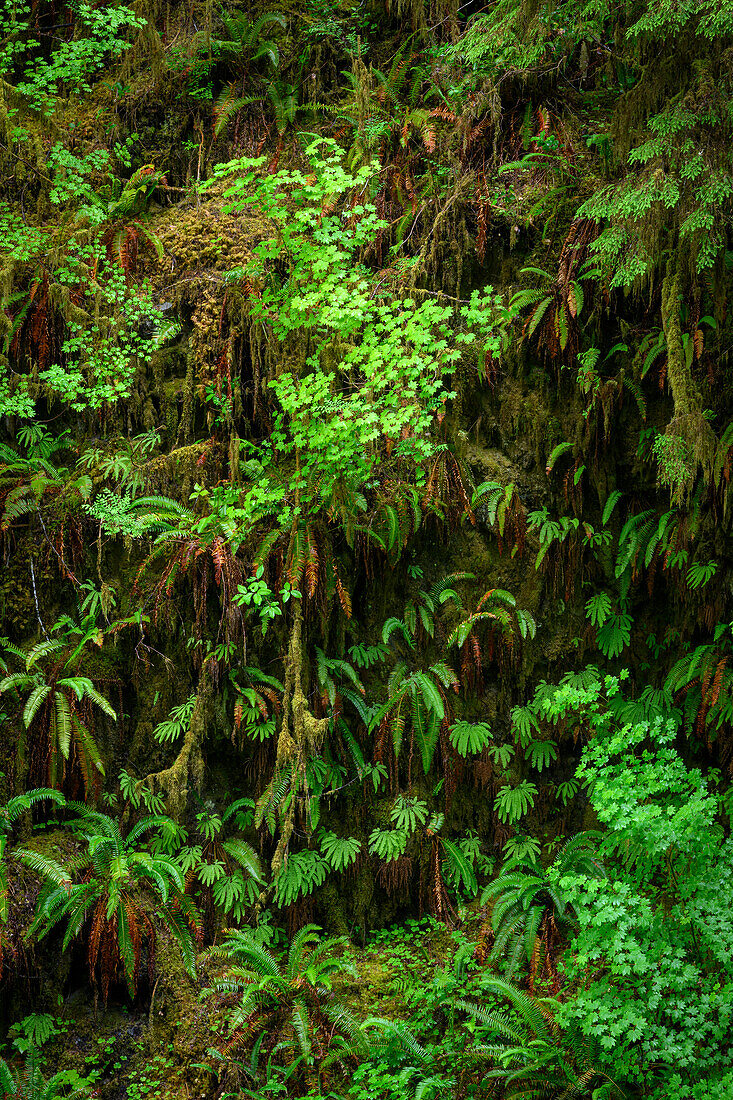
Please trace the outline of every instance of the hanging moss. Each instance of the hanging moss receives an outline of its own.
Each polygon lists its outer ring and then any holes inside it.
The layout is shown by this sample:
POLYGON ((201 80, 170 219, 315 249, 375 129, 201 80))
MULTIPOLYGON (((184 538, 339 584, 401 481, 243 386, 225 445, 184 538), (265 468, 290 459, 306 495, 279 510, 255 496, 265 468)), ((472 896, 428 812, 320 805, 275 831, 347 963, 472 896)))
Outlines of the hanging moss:
POLYGON ((302 642, 303 618, 302 600, 296 598, 294 616, 287 656, 282 707, 282 719, 277 745, 275 769, 272 785, 273 790, 278 789, 283 777, 288 777, 289 798, 280 822, 280 836, 271 864, 272 879, 276 879, 285 859, 294 827, 300 790, 308 798, 308 786, 306 771, 308 760, 320 752, 330 718, 316 719, 310 710, 303 689, 303 676, 304 656, 302 642))
POLYGON ((660 443, 657 448, 660 464, 660 481, 669 487, 674 501, 681 504, 692 489, 699 469, 707 482, 711 480, 717 443, 714 432, 703 414, 702 398, 692 376, 691 360, 686 357, 683 343, 680 312, 681 284, 678 258, 674 256, 668 260, 665 277, 662 286, 661 315, 667 346, 667 372, 674 403, 674 416, 665 430, 666 443, 660 443))
POLYGON ((206 665, 204 665, 190 722, 181 747, 175 760, 171 766, 159 772, 148 775, 145 780, 153 790, 162 793, 166 801, 167 811, 174 820, 180 821, 186 809, 190 793, 200 791, 204 771, 203 748, 212 696, 212 684, 206 665))

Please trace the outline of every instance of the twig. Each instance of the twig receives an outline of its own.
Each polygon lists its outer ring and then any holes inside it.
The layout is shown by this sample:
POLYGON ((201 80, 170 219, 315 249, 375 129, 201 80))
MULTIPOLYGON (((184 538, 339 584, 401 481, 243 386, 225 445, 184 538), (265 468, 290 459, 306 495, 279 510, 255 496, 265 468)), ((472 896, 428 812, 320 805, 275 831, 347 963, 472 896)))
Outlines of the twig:
POLYGON ((35 606, 37 618, 45 637, 48 639, 49 637, 40 615, 39 604, 37 594, 33 557, 31 556, 29 560, 30 564, 30 569, 35 606))

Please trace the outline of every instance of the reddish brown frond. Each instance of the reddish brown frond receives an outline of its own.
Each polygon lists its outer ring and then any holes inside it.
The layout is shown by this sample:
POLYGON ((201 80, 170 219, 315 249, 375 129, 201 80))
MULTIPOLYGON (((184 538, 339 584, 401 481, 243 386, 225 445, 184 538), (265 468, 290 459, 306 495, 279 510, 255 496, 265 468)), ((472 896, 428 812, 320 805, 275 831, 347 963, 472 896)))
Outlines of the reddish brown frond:
POLYGON ((308 598, 311 599, 315 596, 318 586, 320 559, 317 539, 310 525, 307 529, 307 551, 305 569, 305 591, 308 598))
POLYGON ((710 705, 715 706, 718 701, 722 687, 724 674, 729 658, 725 655, 719 662, 716 669, 715 675, 713 679, 710 695, 710 705))
POLYGON ((91 923, 87 951, 87 958, 90 981, 94 983, 94 976, 99 953, 101 940, 106 924, 106 899, 101 898, 95 908, 91 923))
POLYGON ((295 521, 296 526, 291 538, 291 544, 285 564, 285 574, 292 587, 296 588, 300 586, 307 559, 307 548, 303 528, 295 521))
POLYGON ((339 602, 346 618, 350 620, 352 613, 352 604, 350 594, 342 582, 339 573, 337 565, 333 561, 332 568, 339 602))

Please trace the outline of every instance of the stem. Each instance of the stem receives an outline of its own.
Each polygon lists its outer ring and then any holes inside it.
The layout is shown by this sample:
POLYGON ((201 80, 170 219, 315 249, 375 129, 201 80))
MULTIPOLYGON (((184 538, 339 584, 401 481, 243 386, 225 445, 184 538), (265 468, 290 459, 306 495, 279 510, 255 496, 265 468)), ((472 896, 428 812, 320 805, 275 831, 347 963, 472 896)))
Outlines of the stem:
POLYGON ((31 555, 29 561, 33 592, 36 613, 39 624, 47 640, 49 636, 44 625, 40 614, 39 603, 37 593, 33 558, 31 555))

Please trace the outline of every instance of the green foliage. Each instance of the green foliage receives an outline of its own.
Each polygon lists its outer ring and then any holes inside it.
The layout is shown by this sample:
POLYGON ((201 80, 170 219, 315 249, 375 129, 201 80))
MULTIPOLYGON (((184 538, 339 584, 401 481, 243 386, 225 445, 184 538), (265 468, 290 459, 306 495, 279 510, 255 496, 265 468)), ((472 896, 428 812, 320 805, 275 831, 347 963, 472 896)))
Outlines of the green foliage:
POLYGON ((553 469, 556 463, 561 456, 573 450, 573 444, 568 442, 562 442, 553 449, 548 459, 546 467, 546 473, 549 474, 553 469))
POLYGON ((215 132, 219 134, 238 111, 259 99, 256 95, 244 96, 240 93, 246 79, 263 75, 262 70, 272 79, 279 67, 280 55, 276 37, 265 38, 265 31, 271 29, 277 35, 275 28, 286 29, 286 18, 279 13, 269 12, 252 21, 244 12, 223 12, 221 16, 221 29, 214 35, 210 29, 196 34, 191 44, 193 51, 199 56, 187 72, 192 93, 197 99, 212 95, 208 83, 211 71, 217 63, 223 63, 237 74, 237 79, 225 87, 215 104, 215 132))
POLYGON ((275 901, 280 907, 292 904, 301 897, 310 895, 315 889, 323 884, 331 867, 331 861, 316 851, 305 849, 299 852, 290 853, 287 859, 275 880, 275 901))
POLYGON ((650 1097, 691 1097, 702 1072, 712 1095, 732 1071, 728 1045, 721 1040, 733 1010, 733 983, 729 968, 733 877, 731 844, 717 820, 720 803, 699 770, 686 766, 674 747, 678 726, 673 717, 660 715, 650 721, 623 722, 627 707, 616 679, 595 674, 580 684, 566 683, 555 690, 551 704, 554 714, 570 714, 590 723, 594 736, 584 749, 578 776, 586 785, 594 809, 604 828, 600 846, 608 877, 565 871, 550 875, 573 909, 579 926, 566 962, 568 981, 580 980, 578 991, 559 1011, 560 1024, 576 1028, 598 1048, 598 1066, 623 1087, 642 1087, 650 1097))
POLYGON ((525 758, 530 766, 540 772, 556 761, 558 757, 558 750, 556 745, 550 741, 534 741, 525 746, 525 758))
POLYGON ((409 834, 415 831, 418 825, 423 825, 427 819, 427 804, 417 798, 399 795, 396 800, 390 812, 390 817, 397 830, 409 834))
MULTIPOLYGON (((257 568, 254 575, 243 585, 239 585, 237 594, 234 598, 234 603, 251 608, 260 619, 262 637, 266 636, 270 623, 284 612, 275 599, 275 595, 263 579, 264 567, 260 564, 257 568)), ((280 598, 285 605, 292 596, 299 599, 302 593, 292 588, 287 581, 280 593, 280 598)))
POLYGON ((710 561, 706 563, 698 562, 693 562, 687 572, 686 576, 688 587, 694 590, 705 586, 710 581, 717 571, 718 565, 717 561, 710 561))
POLYGON ((534 864, 538 863, 541 852, 541 846, 538 840, 533 837, 520 834, 510 838, 504 845, 503 850, 505 862, 507 863, 511 860, 522 861, 529 861, 534 864))
MULTIPOLYGON (((388 687, 389 699, 371 718, 370 728, 374 729, 387 719, 390 723, 395 757, 399 757, 406 720, 411 720, 413 733, 420 752, 425 774, 429 774, 438 740, 441 723, 445 717, 446 709, 444 692, 448 687, 457 687, 458 679, 452 668, 441 661, 430 666, 427 670, 409 673, 405 661, 399 661, 389 678, 388 687)), ((401 627, 407 633, 407 627, 398 620, 389 620, 385 625, 385 633, 391 622, 401 627)), ((411 634, 405 633, 407 639, 412 647, 411 634)), ((391 628, 386 636, 391 637, 391 628)))
POLYGON ((405 853, 408 837, 406 832, 395 829, 386 829, 374 828, 369 837, 369 853, 387 862, 397 860, 405 853))
POLYGON ((492 733, 487 723, 472 723, 462 720, 454 723, 450 728, 449 735, 451 743, 456 750, 462 757, 466 757, 470 754, 476 754, 482 752, 486 746, 492 742, 492 733))
MULTIPOLYGON (((372 173, 367 167, 353 174, 344 170, 336 143, 319 140, 306 149, 312 175, 285 171, 257 180, 254 170, 261 162, 242 160, 218 167, 215 178, 230 181, 227 192, 232 210, 255 208, 275 230, 275 237, 257 246, 247 274, 260 288, 254 314, 272 325, 275 337, 284 342, 293 333, 307 334, 312 347, 305 374, 284 373, 271 383, 280 405, 271 438, 276 456, 299 455, 301 503, 332 500, 336 491, 362 492, 388 448, 391 458, 422 464, 433 452, 431 433, 434 416, 448 396, 443 381, 454 371, 461 345, 479 338, 500 348, 501 319, 493 292, 474 296, 467 319, 474 331, 450 337, 451 310, 428 299, 419 304, 409 297, 398 299, 380 294, 368 269, 358 261, 359 252, 386 224, 378 218, 373 204, 362 202, 342 212, 323 213, 325 203, 332 207, 355 191, 362 191, 372 173), (339 376, 351 381, 347 393, 338 386, 339 376), (335 353, 338 370, 329 368, 335 353), (400 402, 392 400, 399 389, 400 402)), ((251 504, 266 514, 279 508, 283 496, 263 481, 250 495, 251 504)))
POLYGON ((469 899, 476 896, 478 888, 477 879, 473 864, 478 852, 477 848, 469 842, 464 841, 456 843, 444 837, 440 837, 440 843, 444 858, 444 865, 448 879, 457 891, 466 895, 469 899))
POLYGON ((552 519, 546 506, 539 510, 533 511, 528 516, 528 527, 532 530, 536 530, 540 544, 540 548, 535 561, 535 569, 539 569, 553 543, 563 543, 576 533, 581 523, 577 517, 561 516, 556 519, 552 519))
POLYGON ((59 1032, 54 1017, 48 1013, 32 1013, 13 1026, 10 1032, 13 1036, 13 1047, 21 1054, 26 1053, 33 1048, 39 1048, 59 1032))
MULTIPOLYGON (((152 790, 149 780, 140 780, 123 769, 119 775, 119 788, 123 799, 130 803, 133 809, 138 810, 142 805, 147 813, 156 815, 163 814, 165 809, 165 802, 163 798, 152 790)), ((114 794, 105 798, 109 805, 116 806, 118 800, 114 794)))
POLYGON ((80 647, 71 655, 63 642, 50 638, 33 646, 25 656, 25 671, 6 675, 0 683, 0 695, 27 696, 22 712, 22 720, 26 730, 31 730, 37 741, 48 743, 48 781, 55 787, 63 782, 67 765, 73 755, 80 769, 85 788, 90 789, 96 784, 95 773, 104 774, 101 755, 87 724, 82 707, 86 702, 88 711, 92 703, 114 722, 116 714, 107 699, 98 692, 90 678, 77 675, 63 675, 73 671, 73 664, 80 647), (49 666, 45 670, 41 667, 44 662, 49 666))
POLYGON ((492 1062, 495 1066, 487 1071, 487 1077, 502 1082, 506 1096, 593 1096, 595 1100, 622 1100, 625 1094, 591 1059, 588 1047, 573 1034, 564 1034, 544 1004, 502 979, 490 979, 483 982, 483 992, 510 1002, 511 1015, 459 998, 454 1007, 467 1013, 479 1026, 474 1056, 492 1062))
MULTIPOLYGON (((583 281, 595 278, 597 272, 593 270, 580 270, 577 279, 568 279, 563 285, 549 273, 538 268, 529 267, 522 269, 522 273, 537 276, 546 284, 544 288, 523 290, 514 295, 509 307, 517 312, 532 307, 522 332, 530 339, 534 336, 541 338, 548 327, 552 334, 552 345, 556 342, 558 351, 563 354, 568 347, 574 322, 580 317, 584 303, 583 281)), ((557 459, 573 447, 573 443, 563 442, 554 448, 549 457, 546 468, 547 476, 551 473, 557 459)), ((516 168, 534 166, 542 155, 531 153, 522 162, 502 165, 501 171, 510 171, 516 168)))
POLYGON ((7 924, 9 912, 8 881, 6 854, 8 840, 15 822, 34 807, 44 802, 49 801, 59 806, 65 805, 65 798, 57 791, 48 789, 38 788, 13 797, 0 810, 0 937, 3 926, 7 924))
POLYGON ((42 939, 59 924, 66 924, 61 950, 66 950, 74 939, 82 937, 87 941, 89 978, 92 985, 98 983, 106 1003, 110 984, 119 971, 126 984, 130 997, 134 998, 138 983, 143 943, 147 940, 151 951, 156 937, 155 922, 141 904, 140 890, 148 891, 156 900, 156 919, 168 927, 190 974, 194 973, 195 941, 191 929, 197 930, 200 920, 197 911, 184 892, 184 877, 175 860, 160 852, 152 854, 139 844, 144 834, 174 827, 169 818, 157 815, 142 817, 124 838, 114 818, 79 803, 66 803, 79 816, 70 823, 71 830, 87 843, 87 855, 79 857, 66 867, 36 852, 25 849, 16 851, 16 856, 46 880, 39 896, 36 914, 30 932, 42 939), (79 873, 82 879, 74 881, 71 875, 79 873))
POLYGON ((116 266, 105 266, 102 245, 85 246, 71 243, 61 266, 53 273, 54 284, 62 301, 78 294, 81 285, 85 308, 67 309, 60 361, 43 366, 36 377, 4 368, 0 376, 0 413, 34 419, 36 411, 37 380, 43 383, 42 393, 76 412, 102 409, 130 396, 136 371, 140 363, 151 356, 157 345, 156 338, 145 334, 154 329, 161 315, 153 304, 149 285, 136 288, 129 285, 124 271, 116 266))
POLYGON ((623 493, 619 490, 614 490, 609 495, 604 504, 602 516, 602 524, 605 528, 608 524, 616 507, 623 495, 623 493))
POLYGON ((731 720, 733 713, 732 681, 729 667, 733 629, 730 623, 717 623, 714 629, 712 641, 696 646, 680 656, 668 672, 664 684, 664 691, 668 699, 675 697, 684 700, 683 718, 686 726, 705 727, 710 737, 720 736, 731 720))
POLYGON ((597 631, 597 643, 600 650, 607 658, 613 659, 619 656, 625 647, 629 644, 633 622, 632 618, 625 610, 609 614, 604 620, 597 631))
POLYGON ((491 917, 495 938, 491 956, 494 961, 501 961, 508 977, 512 976, 523 956, 534 973, 539 963, 540 950, 547 950, 550 927, 554 930, 567 920, 567 899, 557 884, 567 874, 578 873, 592 879, 604 873, 596 854, 599 834, 580 833, 566 843, 550 869, 546 873, 534 857, 512 857, 504 864, 498 877, 485 888, 481 896, 481 904, 485 905, 490 899, 495 899, 491 917))
POLYGON ((196 699, 195 692, 184 702, 172 708, 168 718, 156 725, 153 731, 153 736, 159 743, 165 743, 176 740, 186 731, 192 715, 196 699))
POLYGON ((333 980, 341 974, 355 976, 355 969, 343 956, 343 948, 347 942, 346 937, 332 937, 320 940, 318 926, 307 924, 296 933, 282 962, 257 940, 249 929, 232 933, 212 954, 226 963, 224 978, 203 994, 209 996, 216 993, 236 994, 238 1001, 229 1016, 229 1029, 234 1033, 244 1025, 259 1027, 282 1043, 288 1028, 294 1053, 293 1071, 301 1062, 307 1073, 309 1067, 334 1060, 328 1056, 343 1048, 344 1039, 355 1050, 365 1051, 365 1039, 359 1026, 348 1010, 332 993, 333 980))
POLYGON ((503 538, 512 504, 519 498, 514 482, 507 483, 506 488, 497 482, 489 481, 478 485, 472 494, 471 505, 472 509, 480 503, 485 510, 487 523, 491 527, 496 526, 499 537, 503 538))
POLYGON ((575 797, 579 789, 579 782, 574 778, 562 782, 558 785, 556 794, 559 801, 565 806, 575 797))
POLYGON ((84 1100, 93 1095, 94 1075, 83 1077, 75 1070, 65 1070, 57 1072, 48 1078, 44 1076, 40 1054, 36 1046, 30 1046, 26 1053, 23 1067, 13 1070, 4 1059, 0 1058, 0 1087, 8 1100, 84 1100))
POLYGON ((479 600, 474 611, 464 610, 462 620, 448 638, 447 647, 462 647, 474 633, 480 624, 501 639, 510 643, 516 633, 523 639, 534 638, 536 633, 536 624, 534 618, 528 611, 516 607, 516 598, 506 590, 496 588, 487 590, 479 600))
POLYGON ((526 780, 522 780, 515 786, 505 785, 496 797, 494 804, 497 815, 502 822, 515 823, 529 811, 534 805, 538 790, 536 785, 526 780))
POLYGON ((125 3, 114 3, 101 10, 84 0, 76 0, 69 6, 78 33, 60 41, 48 57, 39 49, 40 43, 33 35, 30 5, 5 5, 2 15, 3 43, 0 55, 0 71, 6 76, 15 69, 20 59, 24 61, 22 72, 14 88, 33 110, 50 113, 54 106, 56 97, 62 94, 64 89, 73 89, 76 94, 87 94, 90 90, 90 79, 109 57, 119 56, 128 46, 128 30, 143 27, 146 21, 138 16, 125 3))
POLYGON ((605 593, 597 593, 588 600, 585 607, 587 617, 594 627, 602 627, 611 615, 612 605, 610 597, 605 593))
POLYGON ((355 862, 362 846, 360 841, 355 838, 340 837, 330 831, 324 830, 321 835, 320 843, 321 851, 334 871, 341 872, 355 862))
MULTIPOLYGON (((45 877, 35 932, 84 943, 93 983, 135 992, 161 920, 171 925, 188 964, 203 932, 216 943, 224 922, 259 921, 206 963, 216 1013, 233 1011, 227 1045, 210 1052, 217 1096, 483 1100, 484 1095, 729 1100, 733 630, 726 539, 731 524, 730 348, 732 27, 730 0, 497 0, 479 10, 417 1, 389 5, 386 39, 375 7, 306 0, 299 8, 193 5, 0 3, 0 611, 23 648, 9 644, 0 668, 9 793, 41 781, 91 798, 100 792, 106 752, 124 767, 107 815, 82 812, 56 865, 44 842, 28 841, 20 858, 45 877), (414 904, 454 925, 433 938, 422 927, 372 938, 379 986, 365 994, 399 1019, 360 1031, 345 1022, 336 973, 318 976, 319 943, 307 928, 285 960, 263 945, 277 941, 265 903, 294 930, 313 907, 371 938, 368 926, 414 904), (490 874, 490 837, 506 860, 483 900, 495 903, 473 944, 480 918, 466 905, 490 874), (629 699, 582 654, 595 647, 600 661, 628 659, 629 699), (165 717, 160 677, 200 686, 165 717), (592 814, 603 830, 595 859, 585 837, 563 836, 592 814), (209 803, 213 776, 259 799, 209 803), (520 973, 543 998, 494 982, 492 971, 520 973), (213 156, 235 157, 200 188, 213 156), (118 723, 117 737, 101 737, 92 716, 118 723), (166 795, 186 827, 163 818, 166 795), (268 881, 254 849, 274 858, 268 881)), ((42 789, 11 800, 0 815, 0 948, 12 957, 22 934, 11 905, 17 887, 11 833, 23 813, 24 833, 53 819, 63 799, 42 789)), ((131 1100, 161 1082, 130 1077, 131 1100)), ((41 1043, 42 1022, 16 1042, 41 1043)))
POLYGON ((56 452, 66 450, 65 432, 57 440, 41 428, 29 424, 26 429, 18 432, 18 439, 26 442, 27 456, 22 458, 15 449, 5 445, 0 445, 0 486, 4 499, 0 525, 5 531, 27 518, 36 519, 42 515, 42 507, 47 507, 53 500, 75 506, 88 499, 92 487, 90 477, 69 478, 67 469, 53 464, 50 460, 56 452))
POLYGON ((186 891, 198 900, 199 895, 209 900, 227 918, 239 922, 252 910, 264 885, 264 877, 260 860, 252 847, 238 832, 252 823, 254 804, 252 800, 244 798, 230 803, 220 815, 207 809, 197 814, 195 834, 176 852, 176 860, 186 878, 186 891), (234 822, 234 835, 225 836, 226 826, 234 822))

